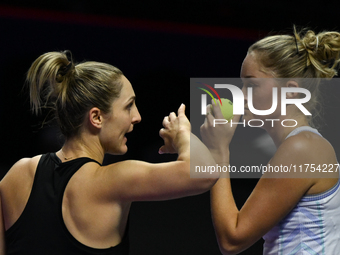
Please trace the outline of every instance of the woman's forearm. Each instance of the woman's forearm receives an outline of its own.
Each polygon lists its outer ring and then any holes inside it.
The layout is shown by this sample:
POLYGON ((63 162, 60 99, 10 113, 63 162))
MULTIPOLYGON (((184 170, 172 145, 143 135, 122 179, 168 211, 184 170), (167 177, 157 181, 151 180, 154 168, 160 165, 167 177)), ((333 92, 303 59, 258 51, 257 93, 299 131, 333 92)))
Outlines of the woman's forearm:
POLYGON ((231 185, 229 177, 222 176, 212 188, 210 192, 211 196, 211 209, 213 222, 216 234, 220 249, 223 254, 234 254, 233 252, 238 251, 238 243, 236 231, 237 226, 238 214, 238 209, 235 203, 232 193, 231 185))

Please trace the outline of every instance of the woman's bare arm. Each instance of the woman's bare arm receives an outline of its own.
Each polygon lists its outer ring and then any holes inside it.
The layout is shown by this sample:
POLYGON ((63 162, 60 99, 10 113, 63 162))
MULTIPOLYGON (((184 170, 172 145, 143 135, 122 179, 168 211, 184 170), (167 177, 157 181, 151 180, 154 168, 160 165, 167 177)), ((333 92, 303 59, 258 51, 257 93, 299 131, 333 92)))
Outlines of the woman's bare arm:
POLYGON ((178 153, 177 161, 155 164, 131 160, 121 162, 98 169, 94 178, 98 182, 100 193, 108 195, 112 199, 124 201, 159 200, 171 199, 203 193, 208 190, 214 185, 220 174, 208 174, 204 176, 206 178, 190 178, 190 164, 197 165, 209 164, 213 165, 215 162, 206 146, 192 133, 190 123, 184 114, 185 108, 182 104, 178 111, 178 117, 173 113, 164 119, 163 124, 164 128, 159 132, 166 144, 159 149, 164 153, 178 153))
MULTIPOLYGON (((309 174, 295 178, 287 173, 283 173, 279 175, 266 174, 261 178, 246 202, 240 210, 236 206, 232 192, 229 176, 222 176, 211 190, 211 207, 214 226, 220 249, 223 254, 236 254, 252 245, 272 228, 291 211, 301 198, 313 188, 320 184, 325 184, 320 186, 317 192, 321 192, 335 184, 338 173, 334 176, 329 178, 314 178, 309 174)), ((316 139, 312 139, 304 134, 300 134, 290 138, 283 142, 270 162, 271 167, 279 166, 302 165, 306 163, 312 164, 337 163, 333 148, 321 137, 314 135, 316 139)), ((202 135, 211 149, 212 154, 219 165, 229 165, 229 144, 235 129, 227 125, 224 125, 215 129, 210 125, 212 117, 208 116, 206 122, 201 129, 202 135), (222 143, 218 142, 224 139, 222 143)))
POLYGON ((5 250, 6 252, 5 245, 5 229, 3 215, 2 209, 2 205, 1 194, 0 195, 0 255, 5 255, 5 250))

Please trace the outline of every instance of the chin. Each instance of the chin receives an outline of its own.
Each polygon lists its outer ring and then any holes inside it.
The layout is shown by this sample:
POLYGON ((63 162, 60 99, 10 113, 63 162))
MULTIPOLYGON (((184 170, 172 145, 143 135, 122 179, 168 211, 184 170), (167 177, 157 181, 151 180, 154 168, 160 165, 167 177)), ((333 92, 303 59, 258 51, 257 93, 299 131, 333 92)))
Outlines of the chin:
POLYGON ((119 155, 123 155, 127 153, 128 149, 127 146, 125 146, 120 150, 119 155))
POLYGON ((128 150, 127 146, 124 146, 124 148, 117 149, 113 151, 108 152, 109 154, 114 155, 122 155, 126 154, 128 150))

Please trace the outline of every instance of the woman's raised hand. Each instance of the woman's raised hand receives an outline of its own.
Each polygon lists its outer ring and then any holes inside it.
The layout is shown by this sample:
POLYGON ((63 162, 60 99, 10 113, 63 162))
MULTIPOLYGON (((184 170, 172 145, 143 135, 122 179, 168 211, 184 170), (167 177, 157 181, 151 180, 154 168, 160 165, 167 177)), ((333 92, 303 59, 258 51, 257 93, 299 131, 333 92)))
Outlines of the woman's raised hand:
MULTIPOLYGON (((216 124, 215 119, 224 119, 223 115, 220 108, 218 104, 211 103, 213 104, 207 106, 207 114, 205 120, 200 129, 201 136, 204 143, 208 148, 212 154, 215 160, 219 160, 214 156, 219 155, 224 155, 229 153, 229 145, 236 130, 237 124, 230 125, 232 124, 230 122, 222 124, 216 124), (212 109, 213 111, 214 114, 212 114, 212 109)), ((240 119, 240 115, 235 115, 232 120, 233 123, 237 123, 240 119)))
POLYGON ((168 153, 180 153, 182 150, 189 149, 190 141, 191 125, 185 114, 185 105, 182 103, 178 110, 178 116, 172 111, 169 116, 166 116, 163 120, 163 127, 160 131, 159 134, 164 141, 164 145, 159 149, 159 154, 168 153))

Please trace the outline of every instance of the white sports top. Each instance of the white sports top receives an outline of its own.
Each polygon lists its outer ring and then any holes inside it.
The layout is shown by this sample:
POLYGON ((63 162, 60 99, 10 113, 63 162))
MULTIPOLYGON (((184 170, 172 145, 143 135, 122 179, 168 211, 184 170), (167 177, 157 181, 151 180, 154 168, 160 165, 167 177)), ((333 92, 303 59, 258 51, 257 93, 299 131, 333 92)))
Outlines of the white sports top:
MULTIPOLYGON (((322 193, 314 195, 307 195, 302 198, 292 211, 263 237, 265 241, 264 246, 264 255, 336 255, 340 254, 340 178, 336 185, 330 189, 322 193)), ((288 135, 286 139, 303 131, 309 131, 321 135, 317 130, 310 127, 304 126, 294 130, 288 135)))

